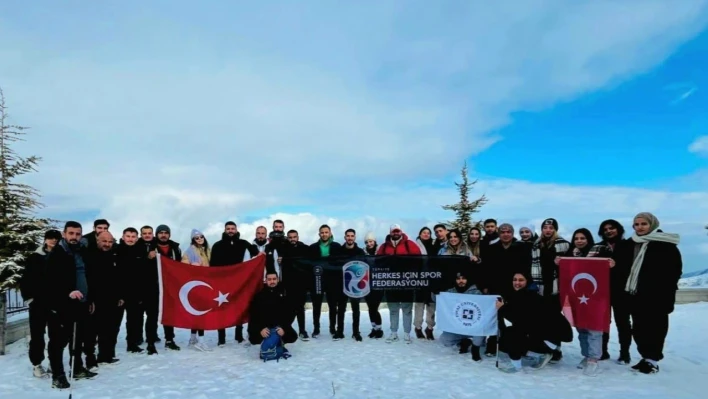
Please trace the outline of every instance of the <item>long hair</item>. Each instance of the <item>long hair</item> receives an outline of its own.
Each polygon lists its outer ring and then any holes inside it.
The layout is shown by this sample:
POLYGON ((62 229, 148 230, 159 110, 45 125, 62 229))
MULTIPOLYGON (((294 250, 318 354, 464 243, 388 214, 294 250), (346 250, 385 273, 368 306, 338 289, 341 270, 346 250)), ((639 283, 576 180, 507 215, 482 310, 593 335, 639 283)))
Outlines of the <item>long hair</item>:
POLYGON ((481 229, 477 227, 472 227, 469 231, 466 241, 467 246, 470 251, 474 256, 479 257, 480 255, 482 236, 481 229), (473 230, 478 232, 479 234, 480 239, 475 243, 474 244, 471 240, 471 233, 473 230))
POLYGON ((590 249, 595 245, 594 238, 589 230, 585 228, 580 228, 573 233, 572 238, 569 249, 570 253, 576 248, 575 243, 575 236, 579 233, 585 236, 587 243, 586 247, 583 249, 581 249, 581 253, 585 256, 589 253, 590 249))
MULTIPOLYGON (((208 252, 209 250, 209 245, 208 241, 205 236, 204 239, 204 244, 201 246, 205 249, 204 250, 208 252)), ((191 241, 191 245, 196 246, 194 247, 199 248, 199 246, 196 242, 196 238, 192 238, 191 241)))

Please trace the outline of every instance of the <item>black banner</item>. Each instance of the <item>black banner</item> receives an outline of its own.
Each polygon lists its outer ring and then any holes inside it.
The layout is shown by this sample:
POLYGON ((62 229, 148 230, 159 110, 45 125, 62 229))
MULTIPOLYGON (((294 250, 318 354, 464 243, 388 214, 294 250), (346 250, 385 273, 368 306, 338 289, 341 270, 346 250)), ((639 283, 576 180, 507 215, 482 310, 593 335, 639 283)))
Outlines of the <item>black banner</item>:
MULTIPOLYGON (((395 256, 371 256, 308 258, 292 258, 285 260, 293 274, 299 276, 296 281, 314 295, 345 295, 351 298, 364 298, 369 295, 386 296, 388 301, 415 302, 428 302, 432 295, 449 289, 454 286, 457 272, 465 271, 471 283, 478 272, 477 267, 465 256, 431 256, 397 255, 395 256)), ((288 285, 288 277, 285 275, 284 282, 288 285)))

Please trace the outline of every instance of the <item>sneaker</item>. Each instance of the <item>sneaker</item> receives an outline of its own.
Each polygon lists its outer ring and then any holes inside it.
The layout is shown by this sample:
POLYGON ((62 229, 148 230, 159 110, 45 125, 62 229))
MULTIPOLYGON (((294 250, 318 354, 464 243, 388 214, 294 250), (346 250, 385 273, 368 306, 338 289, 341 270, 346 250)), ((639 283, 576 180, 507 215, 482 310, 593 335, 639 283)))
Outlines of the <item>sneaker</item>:
POLYGON ((130 345, 127 347, 127 351, 131 353, 142 353, 145 351, 137 345, 130 345))
POLYGON ((646 361, 646 360, 643 359, 638 362, 638 363, 631 367, 631 369, 638 371, 646 361))
POLYGON ((598 374, 599 365, 597 361, 593 362, 588 361, 585 366, 583 370, 583 374, 590 377, 596 377, 598 374))
POLYGON ((180 347, 176 345, 174 341, 166 341, 165 346, 166 350, 167 349, 178 351, 181 349, 180 347))
POLYGON ((417 339, 426 339, 425 335, 423 333, 422 328, 415 328, 415 334, 417 339))
POLYGON ((70 388, 70 385, 65 375, 63 374, 61 375, 53 378, 52 381, 52 388, 59 389, 66 389, 70 388))
POLYGON ((300 330, 299 336, 300 340, 306 342, 310 339, 308 334, 307 331, 303 330, 301 332, 300 330))
POLYGON ((195 336, 191 336, 189 341, 188 344, 188 348, 193 348, 198 342, 198 338, 195 336))
POLYGON ((472 344, 472 342, 470 339, 466 338, 465 338, 461 340, 460 345, 459 354, 465 354, 469 352, 469 349, 472 344))
POLYGON ((555 364, 560 362, 562 360, 563 356, 562 352, 559 350, 554 350, 552 354, 552 357, 550 361, 551 364, 555 364))
POLYGON ((579 364, 577 365, 577 369, 585 369, 586 365, 588 364, 588 360, 587 358, 583 358, 579 364))
POLYGON ((389 343, 395 342, 399 340, 398 336, 396 332, 391 332, 387 339, 386 337, 386 342, 389 343))
POLYGON ((198 342, 193 346, 193 347, 198 350, 205 352, 208 352, 213 350, 204 342, 202 341, 198 342))
POLYGON ((600 359, 598 360, 602 361, 610 359, 611 357, 609 353, 610 352, 603 352, 603 353, 600 359))
POLYGON ((425 338, 428 340, 433 340, 435 339, 433 333, 433 329, 431 328, 426 328, 425 333, 425 338))
POLYGON ((637 371, 644 374, 655 374, 659 372, 659 366, 651 363, 647 361, 642 361, 640 366, 637 371))
POLYGON ((410 344, 412 343, 412 339, 410 333, 404 333, 403 338, 406 344, 410 344))
POLYGON ((621 352, 618 359, 617 358, 617 363, 621 365, 626 365, 630 364, 631 360, 631 358, 628 352, 621 352))
POLYGON ((99 366, 97 360, 94 356, 87 356, 86 358, 86 362, 85 367, 86 369, 93 372, 97 371, 99 366))
POLYGON ((362 341, 362 337, 359 332, 355 332, 352 337, 355 341, 360 342, 362 341))
POLYGON ((472 357, 473 361, 477 362, 481 362, 482 360, 482 358, 480 354, 480 347, 478 346, 472 345, 472 351, 471 349, 472 355, 472 357))
POLYGON ((338 341, 344 339, 345 337, 343 333, 341 332, 335 332, 332 336, 334 341, 338 341))
POLYGON ((313 339, 317 339, 318 338, 320 334, 320 330, 319 327, 315 327, 312 333, 312 337, 313 339))
POLYGON ((225 347, 226 344, 224 340, 219 340, 217 344, 217 347, 225 347))
POLYGON ((99 374, 96 373, 91 371, 86 369, 86 368, 81 367, 76 369, 73 374, 73 379, 89 379, 93 378, 99 374))
POLYGON ((33 373, 34 377, 39 378, 44 378, 49 376, 49 374, 45 368, 40 364, 38 365, 33 366, 33 373))
POLYGON ((98 363, 99 365, 104 364, 111 365, 120 363, 120 359, 114 357, 110 358, 103 358, 99 357, 98 359, 98 363))
POLYGON ((553 354, 548 353, 550 354, 543 354, 536 364, 532 365, 532 369, 537 370, 539 370, 543 368, 548 365, 551 361, 553 357, 553 354))
POLYGON ((158 354, 154 343, 150 344, 148 344, 147 349, 147 354, 150 355, 154 355, 158 354))
POLYGON ((499 371, 510 374, 513 374, 521 372, 522 370, 515 367, 513 364, 509 363, 504 363, 498 367, 499 371))

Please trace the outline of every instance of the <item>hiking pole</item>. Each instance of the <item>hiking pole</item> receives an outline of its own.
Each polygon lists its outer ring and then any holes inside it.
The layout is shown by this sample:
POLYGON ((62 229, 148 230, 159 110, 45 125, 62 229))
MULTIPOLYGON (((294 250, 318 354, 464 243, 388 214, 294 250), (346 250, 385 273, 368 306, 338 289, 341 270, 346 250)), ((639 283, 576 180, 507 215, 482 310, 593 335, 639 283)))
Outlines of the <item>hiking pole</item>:
POLYGON ((70 351, 71 352, 70 361, 70 368, 71 366, 70 375, 70 384, 69 399, 72 399, 74 383, 74 370, 76 358, 75 354, 76 348, 77 324, 74 320, 73 335, 73 339, 72 337, 73 344, 70 351))
POLYGON ((500 329, 498 328, 496 343, 496 362, 495 367, 498 368, 499 366, 499 349, 500 333, 500 329))

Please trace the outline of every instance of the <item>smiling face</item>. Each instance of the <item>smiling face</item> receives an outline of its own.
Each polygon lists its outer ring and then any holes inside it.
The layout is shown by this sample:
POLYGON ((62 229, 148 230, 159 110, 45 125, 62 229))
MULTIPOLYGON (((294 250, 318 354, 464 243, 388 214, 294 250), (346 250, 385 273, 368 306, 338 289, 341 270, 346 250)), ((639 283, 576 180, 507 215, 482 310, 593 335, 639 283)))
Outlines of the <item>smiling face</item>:
POLYGON ((588 244, 588 240, 584 233, 580 232, 576 233, 573 239, 573 243, 577 248, 581 249, 585 248, 588 244))
POLYGON ((651 231, 651 225, 649 221, 643 218, 635 218, 634 220, 633 227, 635 231, 638 236, 642 236, 650 233, 651 231))
POLYGON ((326 227, 322 227, 319 231, 319 235, 320 239, 322 242, 326 242, 330 240, 331 236, 331 231, 330 229, 326 227))
POLYGON ((473 243, 480 241, 481 237, 481 235, 479 231, 475 229, 471 229, 469 233, 469 241, 473 243))
POLYGON ((353 246, 356 240, 356 236, 355 233, 350 231, 345 233, 345 241, 348 246, 353 246))
POLYGON ((449 244, 456 247, 457 246, 459 245, 461 241, 461 237, 458 236, 456 232, 452 232, 448 234, 448 236, 449 244))
POLYGON ((421 240, 427 240, 431 239, 431 232, 430 230, 426 228, 421 231, 420 236, 421 240))
POLYGON ((533 235, 533 234, 530 229, 526 228, 522 228, 519 233, 521 238, 526 241, 527 240, 529 240, 533 235))
POLYGON ((513 285, 514 290, 517 291, 522 289, 526 287, 528 282, 526 278, 521 274, 518 273, 514 275, 512 283, 513 285))

